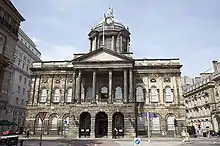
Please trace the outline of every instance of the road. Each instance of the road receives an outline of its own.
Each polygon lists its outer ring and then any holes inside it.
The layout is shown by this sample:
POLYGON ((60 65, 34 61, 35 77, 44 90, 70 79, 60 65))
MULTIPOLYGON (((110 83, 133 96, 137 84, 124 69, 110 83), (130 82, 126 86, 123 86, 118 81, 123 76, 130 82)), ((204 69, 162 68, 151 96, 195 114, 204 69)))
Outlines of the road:
MULTIPOLYGON (((42 146, 134 146, 133 141, 129 140, 80 140, 68 141, 54 140, 52 141, 44 141, 42 142, 42 146)), ((181 141, 164 140, 158 141, 155 140, 150 143, 149 143, 146 141, 142 141, 140 145, 137 146, 146 146, 144 145, 151 146, 156 146, 160 145, 167 146, 205 146, 220 146, 220 140, 197 140, 185 143, 181 141)), ((35 140, 36 141, 25 141, 23 146, 39 146, 39 141, 35 140)))

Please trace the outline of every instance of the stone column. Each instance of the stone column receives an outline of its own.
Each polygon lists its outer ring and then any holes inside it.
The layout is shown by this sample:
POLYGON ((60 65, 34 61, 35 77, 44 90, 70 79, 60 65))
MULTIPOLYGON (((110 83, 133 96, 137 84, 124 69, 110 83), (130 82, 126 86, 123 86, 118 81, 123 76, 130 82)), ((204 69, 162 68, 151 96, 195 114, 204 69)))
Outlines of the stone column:
POLYGON ((78 92, 77 90, 79 103, 81 102, 81 70, 79 70, 78 75, 78 83, 77 87, 78 86, 77 88, 78 92))
POLYGON ((36 85, 36 78, 37 80, 36 76, 33 78, 32 79, 31 89, 29 90, 30 92, 28 100, 28 105, 33 105, 34 101, 34 97, 36 85), (34 83, 33 81, 34 78, 34 83))
POLYGON ((163 82, 163 78, 161 77, 159 77, 158 81, 159 79, 159 99, 158 103, 162 105, 164 104, 164 91, 163 82))
POLYGON ((112 138, 112 116, 108 116, 108 133, 107 134, 108 138, 112 138))
POLYGON ((95 117, 92 116, 91 119, 91 129, 90 138, 95 138, 95 117))
POLYGON ((93 71, 93 80, 92 89, 93 87, 92 92, 93 103, 96 103, 96 71, 93 71))
POLYGON ((112 103, 113 99, 112 101, 112 71, 113 70, 109 71, 109 103, 112 103))
POLYGON ((71 102, 73 102, 74 104, 75 100, 75 93, 76 79, 76 73, 74 69, 72 79, 72 97, 71 102))
POLYGON ((127 83, 128 85, 127 78, 127 71, 125 68, 124 73, 124 103, 128 102, 128 98, 127 94, 128 90, 127 83))
POLYGON ((135 101, 133 99, 133 72, 131 68, 129 71, 129 86, 130 84, 129 88, 130 86, 129 91, 129 101, 131 102, 135 101))
POLYGON ((113 35, 112 37, 111 50, 115 51, 114 46, 115 46, 115 42, 114 44, 115 40, 114 42, 115 38, 113 35))

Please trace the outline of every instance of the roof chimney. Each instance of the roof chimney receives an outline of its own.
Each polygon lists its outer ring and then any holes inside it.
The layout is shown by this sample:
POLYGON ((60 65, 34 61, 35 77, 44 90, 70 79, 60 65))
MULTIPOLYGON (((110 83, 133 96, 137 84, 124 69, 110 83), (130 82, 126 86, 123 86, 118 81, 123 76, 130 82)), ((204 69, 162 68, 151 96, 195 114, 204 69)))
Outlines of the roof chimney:
POLYGON ((216 60, 214 60, 212 61, 214 74, 217 74, 218 72, 218 61, 216 60))

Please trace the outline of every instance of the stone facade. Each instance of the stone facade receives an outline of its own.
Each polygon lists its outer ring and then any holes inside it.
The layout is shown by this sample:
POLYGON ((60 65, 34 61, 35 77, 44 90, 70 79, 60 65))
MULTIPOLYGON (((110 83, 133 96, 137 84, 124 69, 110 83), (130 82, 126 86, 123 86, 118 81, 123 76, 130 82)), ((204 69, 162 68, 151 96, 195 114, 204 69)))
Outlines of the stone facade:
MULTIPOLYGON (((151 134, 164 135, 170 135, 175 131, 174 122, 174 118, 180 121, 184 119, 185 113, 181 88, 180 84, 181 74, 180 70, 182 66, 178 59, 133 59, 132 54, 129 47, 130 35, 129 29, 124 27, 120 22, 113 17, 112 11, 108 11, 106 21, 102 21, 89 32, 90 43, 90 52, 85 54, 75 54, 74 59, 70 61, 55 61, 34 63, 33 69, 31 93, 28 102, 28 112, 26 124, 34 134, 39 134, 42 125, 44 134, 66 134, 71 137, 82 137, 87 131, 91 137, 111 137, 116 128, 121 137, 132 137, 138 134, 146 137, 147 125, 145 117, 139 117, 140 113, 150 112, 155 113, 156 117, 150 120, 151 134), (43 123, 39 120, 40 112, 45 112, 47 113, 43 123)), ((175 129, 179 132, 182 125, 175 129)))
POLYGON ((9 119, 7 115, 8 101, 11 95, 9 93, 10 86, 12 78, 11 74, 13 69, 12 65, 14 61, 14 51, 18 37, 18 31, 20 24, 24 19, 9 0, 1 0, 0 3, 0 54, 0 103, 0 119, 10 120, 9 119))
POLYGON ((219 121, 217 112, 218 110, 218 76, 217 78, 218 72, 216 66, 218 66, 216 61, 213 61, 213 67, 207 72, 199 74, 202 76, 194 78, 195 82, 193 84, 184 86, 185 86, 184 96, 186 109, 187 117, 187 122, 189 126, 194 126, 196 130, 197 134, 201 134, 205 131, 209 130, 213 130, 217 132, 219 131, 218 121, 219 121))

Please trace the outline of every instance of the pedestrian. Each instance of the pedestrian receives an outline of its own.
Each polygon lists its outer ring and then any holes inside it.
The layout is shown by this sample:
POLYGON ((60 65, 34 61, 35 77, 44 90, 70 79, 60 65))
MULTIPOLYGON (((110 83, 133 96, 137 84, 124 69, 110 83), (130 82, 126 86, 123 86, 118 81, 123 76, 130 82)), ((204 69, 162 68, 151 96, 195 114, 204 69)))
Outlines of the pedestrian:
POLYGON ((29 127, 26 131, 26 135, 25 138, 29 138, 30 132, 29 127))
POLYGON ((114 128, 114 132, 113 136, 114 134, 114 139, 116 139, 117 132, 117 128, 114 128))

